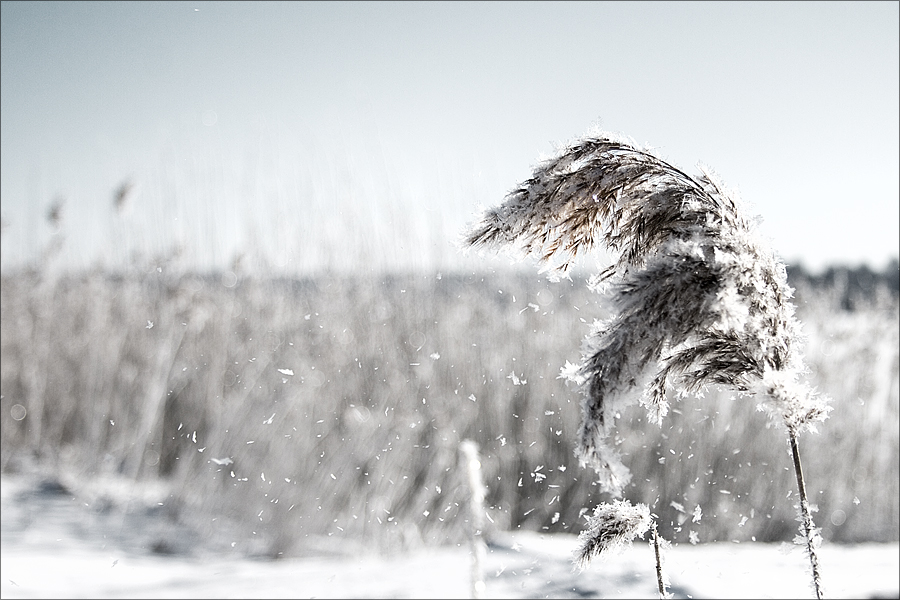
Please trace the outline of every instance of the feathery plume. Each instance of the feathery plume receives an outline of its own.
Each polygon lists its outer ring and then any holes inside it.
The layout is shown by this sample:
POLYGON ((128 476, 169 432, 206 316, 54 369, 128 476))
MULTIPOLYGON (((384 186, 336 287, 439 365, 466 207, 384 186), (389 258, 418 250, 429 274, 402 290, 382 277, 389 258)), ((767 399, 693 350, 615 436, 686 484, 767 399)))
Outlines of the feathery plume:
POLYGON ((618 454, 607 441, 617 414, 627 406, 640 401, 657 424, 668 412, 667 386, 683 394, 697 393, 710 384, 725 384, 745 393, 765 392, 764 407, 797 433, 828 416, 825 401, 796 381, 804 369, 797 347, 800 337, 784 266, 757 236, 738 199, 705 167, 693 178, 650 153, 607 135, 582 139, 537 167, 533 176, 508 195, 501 205, 487 211, 465 239, 468 246, 518 245, 526 254, 535 255, 552 270, 566 273, 576 256, 602 244, 619 253, 618 260, 595 280, 595 284, 610 281, 615 318, 598 324, 585 340, 581 365, 562 373, 584 391, 578 448, 581 461, 598 471, 603 489, 619 497, 630 477, 618 454))
MULTIPOLYGON (((602 244, 619 255, 613 265, 592 279, 590 286, 598 288, 611 281, 611 300, 616 315, 607 322, 596 323, 583 345, 581 365, 566 365, 561 373, 583 391, 582 414, 577 450, 581 463, 597 470, 601 488, 616 497, 622 496, 630 475, 609 440, 615 419, 624 407, 640 402, 647 410, 650 419, 660 424, 669 410, 665 392, 670 386, 681 395, 696 394, 708 385, 726 385, 745 395, 761 395, 760 408, 787 428, 800 490, 803 527, 817 595, 821 597, 815 547, 815 529, 808 509, 796 438, 829 416, 827 401, 799 381, 806 369, 799 351, 801 337, 784 265, 758 236, 740 201, 709 169, 701 166, 699 176, 692 177, 631 142, 604 134, 580 139, 536 167, 532 177, 511 192, 500 206, 487 210, 465 239, 467 247, 517 245, 524 254, 535 256, 552 272, 566 273, 577 256, 602 244)), ((582 546, 588 557, 591 546, 582 546)))
POLYGON ((648 506, 641 504, 633 505, 625 500, 617 500, 612 503, 602 503, 596 507, 592 516, 588 518, 588 524, 578 537, 578 545, 573 559, 578 570, 584 570, 593 559, 617 552, 630 545, 635 538, 643 536, 651 526, 651 516, 648 506))

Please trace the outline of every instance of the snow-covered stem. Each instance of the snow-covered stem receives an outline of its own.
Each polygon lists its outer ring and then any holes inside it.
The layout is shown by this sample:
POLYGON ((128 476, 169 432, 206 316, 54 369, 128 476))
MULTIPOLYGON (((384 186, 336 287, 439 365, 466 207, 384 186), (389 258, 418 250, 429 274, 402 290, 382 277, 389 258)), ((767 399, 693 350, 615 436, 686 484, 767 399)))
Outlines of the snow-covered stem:
POLYGON ((660 600, 664 600, 669 597, 667 593, 663 574, 658 529, 654 521, 652 528, 653 543, 656 563, 656 570, 659 596, 660 600))
POLYGON ((805 545, 811 567, 813 586, 818 600, 822 600, 823 596, 816 546, 819 538, 813 521, 805 487, 796 432, 789 429, 789 438, 800 498, 800 508, 805 545))
POLYGON ((463 464, 469 489, 469 512, 470 520, 468 531, 472 555, 471 566, 471 595, 473 599, 482 598, 485 590, 484 565, 486 557, 486 546, 483 538, 485 489, 482 479, 478 446, 473 440, 463 440, 460 444, 460 459, 463 464))

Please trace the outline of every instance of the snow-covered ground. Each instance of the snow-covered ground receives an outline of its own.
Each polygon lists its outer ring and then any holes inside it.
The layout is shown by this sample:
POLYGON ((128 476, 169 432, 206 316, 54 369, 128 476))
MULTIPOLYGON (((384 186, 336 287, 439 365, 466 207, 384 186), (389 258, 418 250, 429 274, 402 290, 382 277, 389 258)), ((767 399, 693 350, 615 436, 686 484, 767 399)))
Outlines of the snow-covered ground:
MULTIPOLYGON (((431 548, 390 556, 361 553, 354 556, 337 555, 273 561, 245 558, 153 553, 139 550, 142 531, 114 531, 96 520, 96 515, 64 494, 54 494, 52 489, 35 495, 33 485, 4 477, 2 483, 2 542, 0 546, 1 598, 315 598, 470 598, 471 559, 467 548, 431 548)), ((573 572, 570 557, 576 541, 572 535, 520 532, 497 539, 488 550, 484 569, 486 598, 657 598, 655 568, 651 546, 640 542, 620 554, 595 563, 584 573, 573 572)), ((767 544, 714 543, 676 546, 665 551, 665 569, 675 598, 812 598, 806 559, 799 548, 767 544)), ((900 547, 895 544, 825 545, 819 551, 826 594, 831 598, 897 598, 900 590, 900 547)))

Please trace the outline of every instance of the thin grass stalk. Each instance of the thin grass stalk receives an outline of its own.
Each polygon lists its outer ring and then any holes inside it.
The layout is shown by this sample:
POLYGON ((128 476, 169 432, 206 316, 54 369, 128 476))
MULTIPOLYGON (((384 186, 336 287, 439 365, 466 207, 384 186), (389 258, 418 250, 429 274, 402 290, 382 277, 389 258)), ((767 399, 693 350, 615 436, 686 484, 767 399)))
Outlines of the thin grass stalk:
POLYGON ((802 520, 802 524, 807 553, 809 558, 812 574, 812 579, 817 599, 822 600, 824 596, 822 590, 815 540, 817 536, 807 497, 800 456, 797 435, 795 431, 789 429, 789 437, 797 482, 800 496, 800 509, 802 520))
POLYGON ((659 596, 660 600, 668 598, 662 570, 660 547, 658 530, 655 520, 652 526, 652 532, 654 549, 656 564, 656 570, 659 596))

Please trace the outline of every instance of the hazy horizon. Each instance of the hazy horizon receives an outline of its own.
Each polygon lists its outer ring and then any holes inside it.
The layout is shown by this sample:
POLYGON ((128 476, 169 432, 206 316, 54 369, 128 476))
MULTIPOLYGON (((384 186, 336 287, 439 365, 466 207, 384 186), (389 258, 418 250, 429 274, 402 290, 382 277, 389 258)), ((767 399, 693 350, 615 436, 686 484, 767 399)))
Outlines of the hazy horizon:
POLYGON ((510 259, 461 254, 454 242, 480 208, 496 204, 556 148, 597 128, 629 136, 692 175, 698 162, 709 165, 761 218, 760 232, 785 261, 817 272, 831 265, 886 267, 900 246, 900 4, 883 2, 743 3, 540 2, 522 3, 2 2, 2 267, 34 263, 51 244, 63 241, 57 263, 79 267, 123 265, 136 256, 167 256, 179 248, 185 266, 226 268, 236 258, 286 272, 306 272, 324 267, 358 271, 423 269, 431 271, 511 265, 510 259), (120 213, 113 207, 116 191, 126 182, 132 186, 120 213), (57 234, 46 215, 57 201, 62 206, 57 234))

